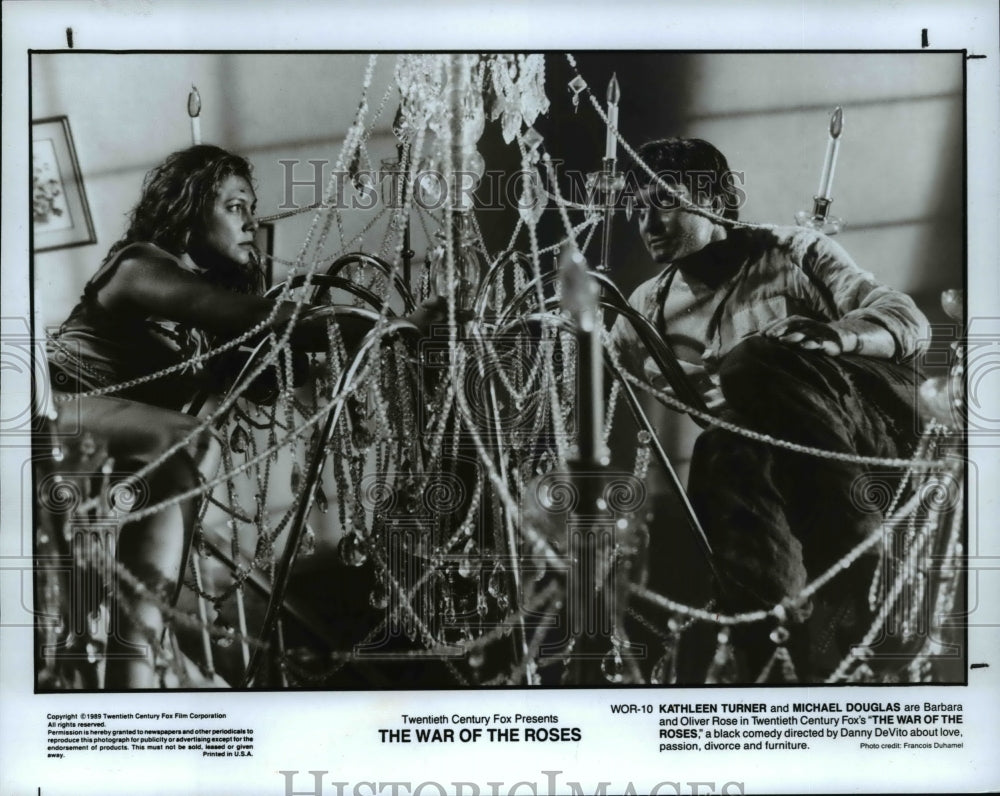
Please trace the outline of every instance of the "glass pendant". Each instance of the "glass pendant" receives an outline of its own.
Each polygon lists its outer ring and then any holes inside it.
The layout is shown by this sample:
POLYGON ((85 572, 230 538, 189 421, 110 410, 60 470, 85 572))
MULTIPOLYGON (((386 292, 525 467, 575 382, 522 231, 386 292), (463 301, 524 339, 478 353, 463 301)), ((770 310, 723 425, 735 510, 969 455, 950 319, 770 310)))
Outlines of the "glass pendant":
POLYGON ((523 118, 518 110, 513 107, 509 107, 502 113, 501 120, 501 128, 504 141, 508 144, 512 142, 519 132, 523 122, 523 118))
POLYGON ((307 523, 300 538, 298 553, 299 556, 309 556, 314 554, 316 549, 316 536, 314 531, 310 525, 307 523))
POLYGON ((676 683, 677 673, 675 650, 669 646, 658 660, 654 666, 650 678, 650 684, 672 684, 676 683))
POLYGON ((772 655, 756 680, 757 683, 797 683, 799 679, 790 654, 785 645, 790 635, 788 630, 780 625, 771 632, 770 639, 776 646, 772 655))
POLYGON ((506 586, 506 571, 502 562, 497 561, 491 573, 488 581, 487 590, 490 595, 495 600, 500 611, 505 613, 509 605, 509 599, 506 586))
POLYGON ((530 165, 537 165, 541 159, 539 151, 544 139, 533 127, 529 127, 521 138, 521 142, 525 150, 525 157, 530 165))
POLYGON ((624 682, 624 664, 621 653, 619 644, 614 642, 612 648, 601 660, 601 670, 604 677, 608 682, 617 684, 624 682))
POLYGON ((409 118, 404 112, 402 102, 398 107, 392 123, 392 132, 399 142, 405 144, 412 137, 414 130, 409 118))
POLYGON ((213 629, 217 632, 213 634, 213 642, 220 648, 224 649, 230 647, 233 643, 235 639, 235 630, 222 616, 218 616, 213 623, 213 629))
POLYGON ((522 173, 522 192, 518 200, 518 213, 522 220, 529 226, 537 226, 546 208, 547 198, 541 190, 542 178, 535 170, 522 173))
POLYGON ((328 512, 329 506, 325 492, 321 483, 317 483, 314 495, 316 504, 320 511, 324 514, 328 512))
POLYGON ((491 597, 495 599, 504 588, 503 580, 505 572, 505 568, 501 562, 497 560, 488 580, 487 590, 491 597))
POLYGON ((376 579, 369 596, 369 605, 376 610, 383 610, 388 606, 389 598, 387 586, 383 575, 380 572, 376 577, 376 579))
POLYGON ((248 432, 241 424, 237 424, 233 430, 229 442, 230 449, 234 452, 241 454, 245 453, 249 449, 251 442, 248 432))
POLYGON ((677 655, 682 626, 676 617, 672 617, 667 624, 671 634, 664 640, 664 650, 663 654, 654 665, 650 678, 650 684, 675 684, 677 680, 677 655))
POLYGON ((728 628, 722 628, 717 637, 717 647, 712 661, 706 674, 705 684, 724 684, 736 682, 739 678, 739 672, 734 650, 730 640, 730 632, 728 628))
POLYGON ((422 209, 435 210, 442 208, 445 204, 446 186, 443 170, 443 166, 439 158, 433 157, 422 160, 414 179, 417 203, 422 209))
POLYGON ((90 664, 95 664, 102 659, 104 654, 103 645, 99 642, 91 640, 86 643, 86 652, 87 662, 90 664))
POLYGON ((353 567, 358 567, 362 565, 366 562, 368 556, 363 542, 355 532, 351 531, 343 536, 338 545, 338 552, 340 559, 345 565, 353 567))
MULTIPOLYGON (((354 153, 348 165, 348 175, 352 183, 356 190, 361 191, 366 187, 365 173, 361 170, 361 160, 362 152, 360 146, 354 153)), ((368 177, 370 181, 370 175, 368 177)))
POLYGON ((579 74, 572 79, 568 85, 569 89, 573 93, 572 100, 575 112, 579 107, 579 95, 588 87, 586 82, 579 74))
POLYGON ((471 579, 478 575, 481 563, 478 549, 474 540, 470 538, 466 543, 462 552, 462 557, 458 565, 457 572, 462 578, 471 579))

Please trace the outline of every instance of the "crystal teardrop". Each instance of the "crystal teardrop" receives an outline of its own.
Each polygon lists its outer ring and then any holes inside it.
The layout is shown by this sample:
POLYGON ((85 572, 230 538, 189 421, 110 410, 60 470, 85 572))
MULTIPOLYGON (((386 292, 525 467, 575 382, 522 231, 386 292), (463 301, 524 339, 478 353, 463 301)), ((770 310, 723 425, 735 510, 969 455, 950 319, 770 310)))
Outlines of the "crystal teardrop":
POLYGON ((608 682, 615 683, 620 683, 624 681, 624 663, 619 648, 615 646, 602 658, 601 665, 601 670, 604 677, 608 682))
POLYGON ((344 535, 341 539, 338 545, 338 553, 341 560, 345 565, 353 567, 358 567, 364 564, 367 559, 367 552, 362 541, 357 534, 352 531, 344 535))
POLYGON ((361 167, 361 158, 362 152, 360 146, 354 153, 348 165, 348 174, 355 188, 360 191, 364 188, 366 183, 365 176, 362 172, 361 167))
POLYGON ((213 629, 219 633, 212 639, 219 648, 228 648, 234 642, 235 631, 223 617, 218 616, 213 623, 213 629))
POLYGON ((504 579, 506 570, 502 562, 497 561, 489 577, 487 588, 489 594, 495 599, 502 593, 506 591, 504 579))
POLYGON ((369 605, 376 610, 383 610, 388 606, 389 598, 387 587, 383 579, 380 577, 376 579, 369 596, 369 605))
POLYGON ((316 545, 316 536, 314 531, 310 525, 306 524, 305 528, 300 538, 298 552, 299 556, 309 556, 315 553, 316 545))
POLYGON ((528 180, 524 181, 523 189, 518 201, 518 212, 522 220, 530 226, 537 226, 544 212, 546 204, 546 198, 541 192, 540 187, 541 183, 535 172, 534 177, 537 181, 528 180))
POLYGON ((674 633, 664 643, 664 652, 654 665, 650 677, 650 684, 674 684, 677 680, 677 657, 678 635, 674 633))
POLYGON ((502 133, 505 143, 511 143, 519 131, 522 125, 522 115, 516 107, 512 106, 505 110, 501 118, 501 125, 502 133))
POLYGON ((250 440, 248 432, 241 424, 237 424, 233 430, 229 442, 230 449, 234 452, 242 454, 246 452, 250 445, 250 440))
POLYGON ((719 633, 717 639, 717 647, 712 661, 706 674, 705 684, 719 684, 732 683, 738 681, 738 666, 730 639, 729 629, 724 628, 719 633))
POLYGON ((459 562, 457 571, 460 576, 467 579, 474 577, 478 574, 480 566, 479 555, 475 540, 469 539, 466 543, 463 549, 463 556, 459 562))
POLYGON ((328 512, 329 506, 328 501, 321 483, 318 483, 315 490, 315 502, 320 511, 324 514, 328 512))

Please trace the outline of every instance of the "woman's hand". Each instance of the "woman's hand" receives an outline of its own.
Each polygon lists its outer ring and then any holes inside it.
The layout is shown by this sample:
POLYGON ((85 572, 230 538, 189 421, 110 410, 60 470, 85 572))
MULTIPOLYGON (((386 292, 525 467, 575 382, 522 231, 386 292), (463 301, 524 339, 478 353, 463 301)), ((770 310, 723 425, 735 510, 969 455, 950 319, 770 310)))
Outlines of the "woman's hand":
MULTIPOLYGON (((431 330, 434 326, 446 324, 448 320, 448 308, 446 298, 438 296, 421 303, 414 312, 404 318, 417 327, 422 337, 426 337, 430 335, 431 330)), ((471 320, 473 316, 472 310, 456 310, 456 320, 460 323, 471 320)))

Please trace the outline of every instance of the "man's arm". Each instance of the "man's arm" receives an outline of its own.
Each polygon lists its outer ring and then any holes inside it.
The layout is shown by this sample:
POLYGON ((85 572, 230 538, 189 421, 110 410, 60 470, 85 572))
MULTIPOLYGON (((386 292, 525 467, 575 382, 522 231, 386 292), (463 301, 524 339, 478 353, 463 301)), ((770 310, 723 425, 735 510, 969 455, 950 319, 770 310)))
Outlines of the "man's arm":
POLYGON ((801 259, 801 267, 817 291, 839 316, 833 321, 822 323, 799 317, 793 317, 777 322, 762 333, 810 349, 822 350, 831 355, 847 353, 900 361, 912 358, 927 347, 930 337, 930 329, 926 318, 909 296, 880 283, 870 274, 860 269, 842 247, 825 236, 817 235, 803 239, 806 243, 801 259))
POLYGON ((855 354, 884 359, 892 359, 896 356, 897 340, 884 327, 859 319, 846 323, 840 322, 824 323, 800 316, 793 316, 778 321, 763 331, 764 335, 811 350, 821 350, 828 355, 855 354))

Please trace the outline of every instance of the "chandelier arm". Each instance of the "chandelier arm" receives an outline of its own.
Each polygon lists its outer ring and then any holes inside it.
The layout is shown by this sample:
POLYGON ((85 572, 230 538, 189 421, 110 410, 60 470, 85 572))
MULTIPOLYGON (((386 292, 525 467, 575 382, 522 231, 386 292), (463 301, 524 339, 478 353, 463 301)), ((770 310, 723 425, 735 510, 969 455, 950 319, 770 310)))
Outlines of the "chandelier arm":
MULTIPOLYGON (((596 280, 602 288, 601 307, 619 314, 631 325, 665 379, 676 394, 677 398, 698 411, 710 414, 702 396, 693 386, 677 360, 676 356, 651 322, 630 304, 615 284, 606 275, 590 270, 589 275, 596 280)), ((557 277, 558 271, 551 271, 533 280, 507 305, 497 322, 497 326, 502 329, 511 324, 511 315, 536 292, 539 279, 543 286, 553 282, 557 277)), ((553 296, 545 300, 544 310, 558 310, 559 300, 553 296)), ((703 428, 709 423, 693 416, 695 421, 703 428)))
POLYGON ((522 252, 512 251, 502 256, 490 266, 479 287, 479 291, 473 308, 476 317, 482 319, 485 314, 490 289, 499 276, 504 272, 506 266, 510 264, 519 266, 530 276, 532 275, 531 262, 522 252))
POLYGON ((609 355, 605 351, 605 366, 611 377, 617 380, 635 421, 650 437, 650 445, 655 456, 666 474, 670 487, 683 507, 687 527, 699 544, 713 573, 716 577, 716 581, 720 583, 714 564, 714 555, 711 545, 668 456, 663 447, 656 429, 643 409, 632 385, 625 379, 609 355))
POLYGON ((379 257, 361 252, 352 252, 338 258, 327 268, 326 275, 335 276, 342 270, 350 265, 359 264, 373 267, 382 272, 386 277, 391 279, 396 290, 404 302, 405 314, 409 314, 415 311, 417 305, 414 297, 409 287, 404 282, 392 265, 379 257))
POLYGON ((512 316, 529 298, 533 298, 537 294, 539 284, 544 288, 555 281, 558 277, 558 272, 553 270, 532 279, 525 286, 517 295, 508 302, 497 321, 497 325, 501 327, 509 323, 512 316))

